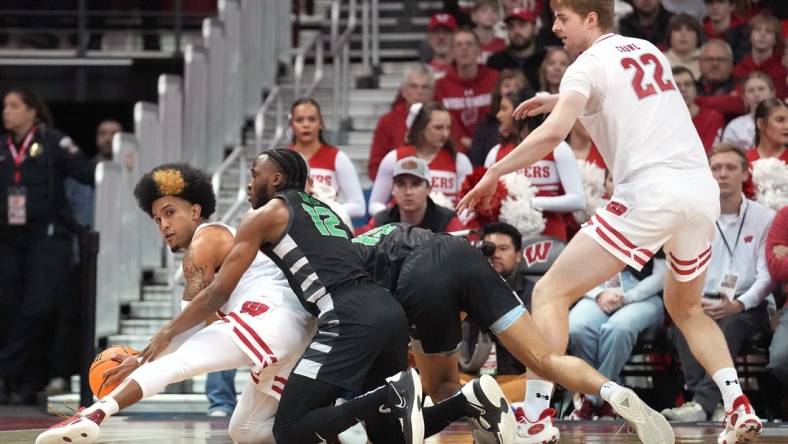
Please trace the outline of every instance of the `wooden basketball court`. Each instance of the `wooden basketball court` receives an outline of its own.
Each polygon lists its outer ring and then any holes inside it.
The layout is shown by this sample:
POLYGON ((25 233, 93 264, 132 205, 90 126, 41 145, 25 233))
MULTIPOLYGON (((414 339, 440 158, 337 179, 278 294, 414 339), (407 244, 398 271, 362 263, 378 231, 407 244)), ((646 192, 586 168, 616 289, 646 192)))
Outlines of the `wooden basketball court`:
MULTIPOLYGON (((102 428, 102 434, 99 443, 147 444, 158 443, 181 444, 232 444, 226 430, 230 419, 224 418, 217 419, 199 415, 150 415, 119 416, 110 418, 102 428)), ((612 444, 639 443, 637 436, 628 432, 622 423, 599 421, 593 422, 559 422, 562 433, 560 442, 565 444, 582 443, 612 444)), ((55 417, 19 417, 8 416, 0 418, 0 444, 28 444, 34 441, 40 431, 56 422, 55 417)), ((715 444, 719 425, 710 423, 680 424, 675 426, 677 443, 704 443, 715 444)), ((433 444, 446 443, 472 443, 472 439, 467 427, 460 423, 456 423, 439 435, 428 439, 427 443, 433 444)), ((788 443, 788 424, 778 424, 766 425, 762 438, 757 442, 764 444, 788 443)))

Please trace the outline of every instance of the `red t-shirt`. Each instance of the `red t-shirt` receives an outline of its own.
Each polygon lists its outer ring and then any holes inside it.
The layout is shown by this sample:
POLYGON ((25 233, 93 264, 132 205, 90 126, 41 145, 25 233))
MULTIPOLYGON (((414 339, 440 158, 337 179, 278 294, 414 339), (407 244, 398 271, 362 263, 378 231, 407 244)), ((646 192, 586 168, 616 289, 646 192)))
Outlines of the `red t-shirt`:
POLYGON ((771 78, 775 87, 775 96, 781 98, 785 96, 786 69, 782 64, 782 52, 777 49, 775 49, 770 57, 759 64, 754 61, 752 55, 748 55, 741 60, 733 69, 733 76, 738 80, 742 81, 751 73, 755 71, 759 71, 765 74, 771 78))
POLYGON ((708 108, 700 108, 699 112, 692 120, 701 139, 707 155, 709 153, 720 130, 724 124, 724 116, 719 111, 708 108))
POLYGON ((494 53, 502 50, 506 48, 506 40, 496 37, 486 43, 480 45, 481 53, 479 57, 479 63, 486 64, 488 58, 494 53))
MULTIPOLYGON (((746 197, 754 200, 756 190, 753 182, 752 181, 753 163, 761 158, 760 154, 757 148, 754 148, 747 151, 747 156, 748 162, 749 176, 743 187, 743 191, 746 197)), ((778 158, 784 162, 784 163, 788 163, 788 149, 784 148, 782 154, 778 158)))
POLYGON ((379 120, 374 131, 373 136, 368 167, 368 173, 371 180, 375 180, 380 163, 386 154, 390 151, 404 144, 405 136, 407 132, 406 119, 408 114, 408 110, 406 102, 402 101, 395 104, 391 111, 383 115, 379 120))
POLYGON ((472 138, 477 124, 488 114, 491 104, 491 98, 499 72, 478 64, 478 73, 473 79, 460 79, 454 69, 449 70, 445 77, 436 82, 434 100, 442 102, 452 116, 451 139, 458 151, 463 152, 468 150, 459 143, 463 137, 472 138))
POLYGON ((766 251, 765 251, 768 270, 773 281, 785 284, 788 292, 788 257, 779 257, 774 254, 774 247, 779 245, 788 246, 788 206, 785 206, 776 213, 768 233, 766 243, 766 251))

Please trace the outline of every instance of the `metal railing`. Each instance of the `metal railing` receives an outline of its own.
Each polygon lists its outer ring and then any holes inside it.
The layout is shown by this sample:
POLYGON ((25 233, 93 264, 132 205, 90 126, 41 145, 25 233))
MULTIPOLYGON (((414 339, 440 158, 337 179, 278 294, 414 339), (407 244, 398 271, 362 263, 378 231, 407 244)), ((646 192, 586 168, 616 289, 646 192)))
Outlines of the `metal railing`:
POLYGON ((357 24, 357 13, 356 0, 349 0, 347 26, 343 32, 339 34, 340 0, 334 0, 331 5, 331 52, 332 62, 334 66, 332 115, 334 119, 333 127, 339 130, 346 122, 349 111, 349 85, 351 76, 350 67, 350 38, 357 24))
POLYGON ((362 56, 363 74, 369 76, 374 74, 374 70, 378 68, 380 64, 380 60, 379 45, 380 41, 379 30, 379 12, 378 0, 372 0, 370 1, 362 1, 362 56))
POLYGON ((294 94, 295 98, 306 97, 311 97, 323 77, 323 66, 324 62, 323 51, 323 43, 322 34, 318 31, 310 37, 307 43, 297 49, 294 65, 294 94), (310 53, 314 53, 314 72, 312 81, 304 92, 303 88, 303 76, 306 59, 310 53))

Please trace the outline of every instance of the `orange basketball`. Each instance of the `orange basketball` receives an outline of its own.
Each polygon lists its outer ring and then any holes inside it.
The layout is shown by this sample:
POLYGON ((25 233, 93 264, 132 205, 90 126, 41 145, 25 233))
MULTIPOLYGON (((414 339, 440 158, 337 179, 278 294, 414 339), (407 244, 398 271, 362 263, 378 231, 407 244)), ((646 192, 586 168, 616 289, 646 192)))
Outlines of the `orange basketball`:
POLYGON ((117 367, 120 363, 111 359, 115 354, 137 354, 137 351, 129 347, 116 345, 108 348, 98 354, 91 365, 89 372, 89 384, 92 392, 96 397, 100 399, 108 394, 117 387, 118 383, 110 385, 106 384, 105 372, 113 368, 117 367))

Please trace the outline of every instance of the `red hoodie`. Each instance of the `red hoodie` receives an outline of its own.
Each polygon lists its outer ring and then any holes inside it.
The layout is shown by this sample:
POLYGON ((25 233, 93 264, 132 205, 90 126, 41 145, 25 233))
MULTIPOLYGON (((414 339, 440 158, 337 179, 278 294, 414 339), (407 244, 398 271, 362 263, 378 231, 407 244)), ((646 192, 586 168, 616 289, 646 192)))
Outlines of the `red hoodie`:
POLYGON ((770 57, 759 64, 754 61, 752 55, 748 55, 739 62, 733 69, 733 76, 740 80, 744 80, 748 75, 754 71, 759 71, 765 74, 771 78, 775 87, 775 91, 776 97, 780 98, 784 97, 785 90, 786 70, 782 63, 782 54, 780 50, 775 49, 770 57))
MULTIPOLYGON (((765 251, 768 270, 773 281, 782 283, 786 285, 786 291, 788 291, 788 257, 774 255, 774 248, 779 245, 788 246, 788 205, 778 211, 773 220, 766 239, 766 251, 765 251)), ((788 301, 785 305, 788 306, 788 301)))
POLYGON ((477 125, 490 110, 491 96, 499 73, 483 65, 478 65, 478 73, 474 79, 459 79, 455 69, 450 70, 445 77, 436 82, 435 91, 435 100, 442 102, 449 111, 452 118, 451 139, 459 152, 468 152, 467 148, 461 145, 460 140, 464 137, 471 139, 477 125))
POLYGON ((391 110, 380 118, 374 131, 373 136, 368 167, 368 173, 371 180, 375 180, 380 163, 386 154, 390 151, 405 144, 404 141, 407 131, 406 120, 408 113, 407 103, 403 100, 396 103, 391 110))

